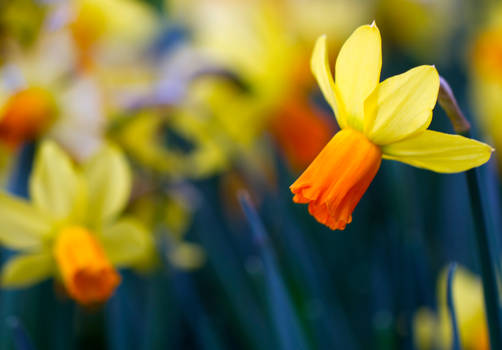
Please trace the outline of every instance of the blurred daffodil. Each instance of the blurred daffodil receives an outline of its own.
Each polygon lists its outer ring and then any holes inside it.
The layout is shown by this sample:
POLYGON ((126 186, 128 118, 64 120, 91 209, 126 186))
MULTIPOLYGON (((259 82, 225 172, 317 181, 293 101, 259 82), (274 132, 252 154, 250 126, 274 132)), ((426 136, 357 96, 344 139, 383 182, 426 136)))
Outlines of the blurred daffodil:
POLYGON ((8 57, 7 62, 0 71, 0 143, 14 151, 23 143, 47 136, 56 140, 76 159, 82 160, 88 157, 100 147, 105 124, 103 95, 96 78, 90 75, 75 75, 76 58, 72 40, 68 32, 42 33, 34 46, 25 50, 12 52, 8 57))
MULTIPOLYGON (((459 330, 460 338, 463 350, 489 350, 488 330, 486 320, 481 280, 478 277, 464 268, 459 267, 456 272, 453 283, 453 297, 459 330)), ((422 308, 416 313, 413 321, 414 337, 418 349, 423 350, 430 350, 434 349, 445 350, 451 349, 452 337, 451 321, 448 310, 446 300, 446 277, 447 273, 445 269, 440 277, 438 285, 438 314, 427 308, 422 308)))
POLYGON ((155 172, 166 174, 173 178, 179 178, 183 177, 194 178, 205 177, 226 166, 228 160, 211 133, 210 124, 205 120, 201 120, 188 109, 176 109, 166 112, 167 117, 163 117, 161 112, 150 110, 144 110, 130 117, 111 131, 110 136, 122 145, 125 151, 140 165, 155 172))
POLYGON ((150 235, 137 220, 119 216, 130 197, 131 177, 128 165, 121 152, 115 146, 105 146, 79 170, 75 167, 68 156, 52 141, 44 141, 38 151, 29 185, 31 202, 4 193, 0 193, 0 214, 3 224, 0 234, 0 242, 5 246, 19 252, 4 265, 1 277, 2 288, 17 288, 26 287, 51 277, 61 280, 70 296, 81 304, 92 304, 107 301, 121 280, 116 268, 132 265, 143 256, 150 243, 150 235))
POLYGON ((58 109, 56 97, 61 87, 61 77, 70 72, 73 64, 73 53, 67 35, 63 34, 40 35, 39 40, 31 47, 26 49, 10 50, 6 56, 5 63, 0 70, 0 141, 8 147, 14 150, 23 143, 37 138, 46 131, 57 119, 58 109))
MULTIPOLYGON (((326 1, 317 1, 315 6, 309 2, 297 3, 286 1, 267 2, 263 1, 217 1, 197 0, 184 2, 176 2, 173 11, 180 13, 180 17, 188 13, 194 32, 194 45, 207 57, 237 75, 243 83, 244 89, 232 85, 222 79, 200 79, 192 85, 185 104, 197 115, 203 108, 211 114, 200 118, 212 132, 225 157, 231 160, 218 165, 228 165, 237 159, 243 159, 257 153, 262 134, 268 129, 294 168, 303 167, 314 158, 334 131, 333 127, 313 105, 309 99, 314 82, 306 68, 310 35, 300 35, 305 26, 293 26, 303 9, 312 5, 318 9, 328 5, 326 1), (290 126, 295 124, 305 130, 301 137, 290 126), (221 32, 228 33, 222 38, 221 32)), ((337 6, 345 1, 337 1, 337 6)))
POLYGON ((434 66, 420 66, 379 83, 381 64, 381 36, 375 23, 358 27, 344 44, 337 58, 334 79, 331 73, 326 46, 326 36, 321 36, 317 41, 312 57, 311 66, 326 100, 334 111, 341 130, 329 142, 307 169, 291 186, 295 202, 309 204, 309 212, 321 223, 333 229, 343 229, 352 219, 352 212, 378 171, 382 158, 400 161, 418 167, 442 173, 460 172, 483 164, 490 158, 492 148, 486 144, 460 136, 426 130, 430 124, 439 89, 439 76, 434 66))
POLYGON ((134 0, 76 0, 68 3, 64 3, 57 14, 66 11, 67 23, 78 49, 78 56, 81 67, 85 69, 92 68, 97 64, 122 62, 136 58, 150 43, 156 32, 158 23, 154 11, 143 2, 134 0))
MULTIPOLYGON (((471 84, 470 92, 473 99, 473 104, 476 110, 476 115, 484 132, 493 140, 496 149, 502 147, 502 77, 502 5, 491 10, 491 17, 484 27, 476 36, 470 52, 471 84)), ((502 160, 498 158, 499 168, 501 168, 502 160)))

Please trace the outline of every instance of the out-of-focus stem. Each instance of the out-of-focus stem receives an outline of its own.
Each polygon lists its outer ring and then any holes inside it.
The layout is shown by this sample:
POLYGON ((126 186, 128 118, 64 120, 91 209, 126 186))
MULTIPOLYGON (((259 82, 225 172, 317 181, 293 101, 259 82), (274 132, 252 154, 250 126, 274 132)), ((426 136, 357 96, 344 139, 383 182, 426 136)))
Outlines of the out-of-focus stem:
MULTIPOLYGON (((481 268, 485 306, 488 324, 491 349, 502 349, 502 328, 501 309, 499 299, 499 292, 495 267, 497 254, 493 252, 492 238, 486 224, 480 187, 479 175, 476 169, 470 169, 466 174, 471 205, 472 215, 475 227, 475 235, 479 259, 481 268)), ((455 131, 459 134, 470 138, 470 124, 465 118, 457 103, 453 93, 449 85, 444 78, 441 77, 441 86, 438 98, 439 103, 449 117, 455 131)))
POLYGON ((470 196, 472 213, 475 226, 477 245, 481 268, 486 312, 489 330, 491 349, 502 349, 502 324, 499 299, 499 292, 497 284, 497 278, 494 264, 496 260, 491 247, 489 234, 485 220, 484 213, 479 184, 479 176, 476 169, 470 169, 466 174, 470 196))

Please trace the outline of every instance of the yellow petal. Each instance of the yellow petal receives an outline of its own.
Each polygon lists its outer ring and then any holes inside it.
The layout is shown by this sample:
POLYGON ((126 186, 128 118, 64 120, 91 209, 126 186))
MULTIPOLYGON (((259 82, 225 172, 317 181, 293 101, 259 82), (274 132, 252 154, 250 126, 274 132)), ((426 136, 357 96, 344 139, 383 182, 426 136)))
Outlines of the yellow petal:
POLYGON ((347 124, 351 127, 362 132, 363 126, 363 117, 364 113, 363 106, 365 100, 368 96, 376 87, 379 81, 382 60, 381 53, 381 40, 380 33, 376 25, 364 25, 355 30, 343 45, 337 58, 335 70, 335 83, 338 89, 347 113, 347 124))
POLYGON ((0 240, 1 244, 13 249, 23 250, 28 249, 34 249, 38 247, 42 244, 42 237, 50 232, 51 228, 51 221, 42 213, 33 206, 21 199, 18 199, 0 192, 0 220, 1 224, 0 235, 0 240))
POLYGON ((78 196, 81 195, 78 176, 69 157, 52 141, 44 141, 39 149, 35 160, 33 173, 30 179, 30 194, 36 207, 48 213, 50 213, 56 218, 60 219, 68 217, 74 209, 78 196))
POLYGON ((401 141, 388 145, 382 147, 383 157, 387 159, 396 160, 412 165, 416 167, 423 168, 442 173, 452 173, 464 171, 482 165, 488 161, 493 150, 490 146, 484 143, 457 135, 452 135, 434 131, 426 130, 426 131, 401 141))
POLYGON ((432 111, 437 99, 439 88, 439 76, 436 69, 432 66, 419 66, 399 75, 394 76, 381 83, 366 100, 364 105, 365 109, 364 132, 375 144, 382 145, 392 143, 405 138, 419 131, 425 130, 430 124, 432 117, 432 111))
POLYGON ((2 269, 1 283, 3 287, 12 287, 16 288, 21 287, 26 287, 42 281, 50 277, 53 273, 54 267, 52 255, 48 252, 41 252, 39 253, 18 255, 9 260, 2 269))
POLYGON ((106 145, 85 165, 85 176, 87 180, 88 192, 88 220, 93 224, 98 224, 104 221, 112 219, 123 210, 129 198, 131 187, 131 176, 129 166, 122 152, 116 147, 110 145, 106 145))
POLYGON ((122 219, 121 220, 106 228, 99 234, 99 238, 104 248, 111 263, 115 266, 129 266, 144 259, 145 254, 153 252, 153 241, 151 233, 146 230, 138 221, 130 218, 122 219))
POLYGON ((327 102, 329 103, 334 113, 340 128, 343 128, 347 126, 346 116, 343 105, 339 96, 339 93, 335 85, 329 63, 329 59, 327 50, 326 35, 322 35, 317 40, 313 52, 311 60, 311 69, 327 102))

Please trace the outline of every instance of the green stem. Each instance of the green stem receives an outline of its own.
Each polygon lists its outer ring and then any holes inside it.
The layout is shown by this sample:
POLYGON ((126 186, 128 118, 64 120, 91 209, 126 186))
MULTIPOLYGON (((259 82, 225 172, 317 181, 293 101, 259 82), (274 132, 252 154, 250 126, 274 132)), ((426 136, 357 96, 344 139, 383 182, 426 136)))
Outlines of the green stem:
MULTIPOLYGON (((475 231, 476 241, 481 268, 485 306, 488 324, 491 349, 502 349, 502 328, 501 311, 499 299, 499 293, 497 281, 497 274, 495 269, 498 259, 498 254, 494 254, 491 248, 493 244, 485 219, 481 194, 480 187, 479 175, 476 169, 470 169, 466 174, 470 198, 472 215, 475 227, 475 231)), ((448 117, 456 133, 470 138, 470 125, 463 114, 448 83, 444 78, 440 77, 440 91, 438 97, 438 102, 444 110, 448 117)))
POLYGON ((470 169, 466 174, 470 197, 472 214, 475 226, 476 240, 481 268, 485 306, 489 330, 491 349, 502 349, 502 338, 501 327, 502 323, 500 310, 499 293, 497 283, 497 279, 494 262, 496 260, 491 247, 489 234, 485 220, 479 184, 479 177, 476 169, 470 169))

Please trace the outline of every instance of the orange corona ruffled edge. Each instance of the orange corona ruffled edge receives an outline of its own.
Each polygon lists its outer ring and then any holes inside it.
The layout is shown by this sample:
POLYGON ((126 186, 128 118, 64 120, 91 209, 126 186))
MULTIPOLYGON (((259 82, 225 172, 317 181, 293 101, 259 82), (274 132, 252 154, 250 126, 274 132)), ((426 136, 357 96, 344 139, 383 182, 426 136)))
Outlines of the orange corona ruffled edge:
POLYGON ((353 211, 375 176, 381 164, 382 154, 381 149, 366 138, 363 134, 352 129, 345 129, 338 132, 329 142, 299 178, 289 187, 294 195, 293 201, 297 203, 308 203, 309 212, 319 222, 334 230, 338 229, 343 230, 347 224, 351 222, 353 211))

